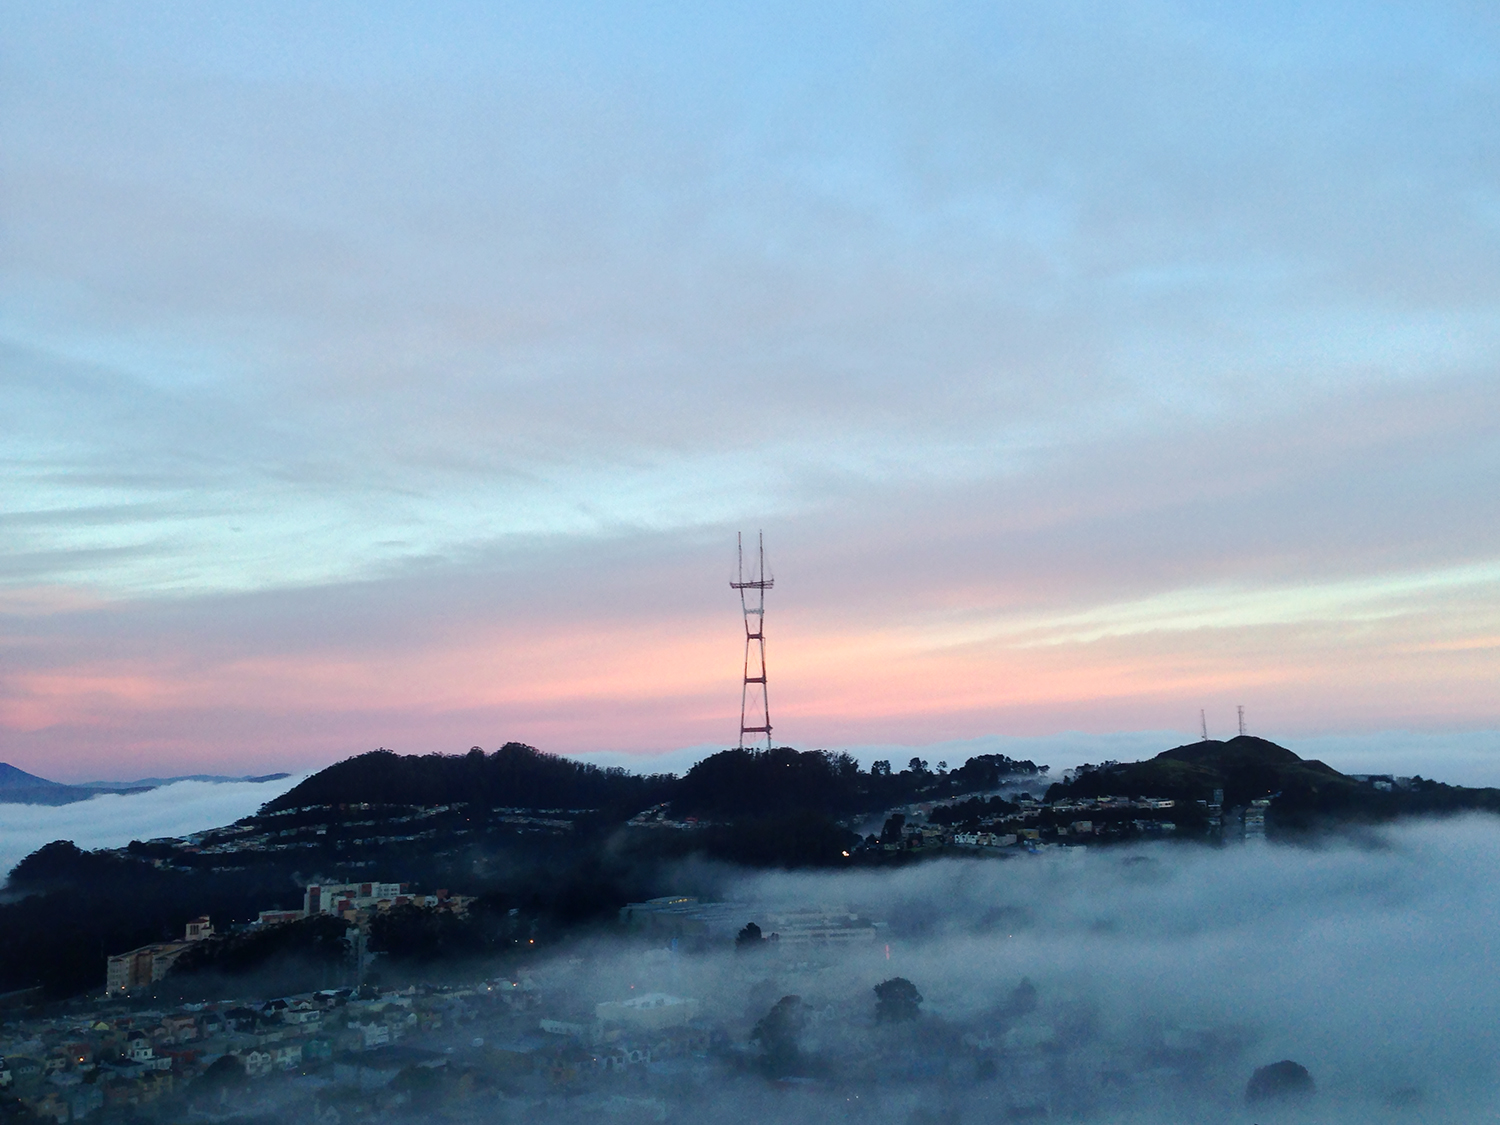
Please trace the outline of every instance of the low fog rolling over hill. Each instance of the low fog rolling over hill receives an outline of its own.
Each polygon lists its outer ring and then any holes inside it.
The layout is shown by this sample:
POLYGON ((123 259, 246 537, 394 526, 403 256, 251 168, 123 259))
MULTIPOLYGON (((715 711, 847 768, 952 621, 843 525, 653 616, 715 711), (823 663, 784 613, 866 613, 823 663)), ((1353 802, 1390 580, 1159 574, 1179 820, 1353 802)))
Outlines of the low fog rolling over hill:
POLYGON ((302 780, 301 776, 288 776, 265 782, 233 781, 217 782, 179 781, 140 793, 103 794, 57 807, 0 802, 0 872, 8 872, 23 857, 50 841, 67 838, 83 848, 109 848, 125 846, 133 839, 178 836, 227 824, 250 813, 302 780))

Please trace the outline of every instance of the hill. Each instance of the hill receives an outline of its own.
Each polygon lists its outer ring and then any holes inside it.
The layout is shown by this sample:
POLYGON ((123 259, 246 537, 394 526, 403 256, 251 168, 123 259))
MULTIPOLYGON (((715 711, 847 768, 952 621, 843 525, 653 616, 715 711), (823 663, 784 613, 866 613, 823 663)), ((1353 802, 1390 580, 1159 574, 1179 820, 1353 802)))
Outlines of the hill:
POLYGON ((1169 749, 1144 762, 1085 765, 1075 770, 1072 782, 1060 782, 1049 789, 1048 800, 1069 796, 1093 797, 1114 794, 1162 797, 1190 801, 1211 799, 1215 790, 1223 790, 1225 804, 1236 805, 1279 793, 1289 805, 1328 797, 1353 796, 1360 783, 1319 761, 1304 760, 1290 750, 1255 736, 1240 736, 1226 741, 1206 740, 1169 749))
POLYGON ((1225 807, 1244 805, 1255 799, 1273 798, 1273 817, 1283 826, 1309 826, 1316 820, 1380 820, 1408 814, 1456 812, 1471 809, 1500 811, 1500 790, 1447 785, 1418 777, 1382 786, 1340 772, 1320 761, 1303 759, 1289 749, 1255 736, 1240 736, 1227 740, 1205 740, 1169 749, 1146 761, 1079 766, 1071 778, 1051 785, 1045 798, 1050 802, 1075 797, 1125 796, 1170 798, 1185 802, 1208 801, 1221 789, 1225 807))
POLYGON ((670 804, 673 816, 727 821, 804 813, 842 817, 883 810, 891 805, 996 789, 1008 779, 1043 775, 1047 767, 998 755, 977 755, 955 770, 931 770, 927 763, 914 758, 905 770, 893 772, 888 762, 877 762, 867 772, 848 754, 777 747, 769 750, 728 749, 702 759, 680 778, 669 774, 637 775, 620 768, 605 769, 553 755, 519 743, 509 743, 489 755, 477 747, 462 755, 402 756, 382 748, 344 760, 317 773, 263 807, 266 814, 313 806, 364 803, 375 805, 433 805, 463 803, 479 809, 507 808, 592 810, 621 819, 654 805, 670 804))
POLYGON ((311 776, 265 806, 265 813, 322 805, 354 804, 435 806, 462 802, 480 808, 505 808, 599 810, 624 816, 664 799, 670 777, 636 775, 619 768, 603 768, 549 754, 520 743, 508 743, 489 755, 476 746, 463 755, 400 755, 382 748, 343 760, 311 776))
POLYGON ((96 793, 91 789, 61 784, 31 774, 7 763, 0 763, 0 803, 17 803, 47 805, 60 805, 88 799, 96 793))

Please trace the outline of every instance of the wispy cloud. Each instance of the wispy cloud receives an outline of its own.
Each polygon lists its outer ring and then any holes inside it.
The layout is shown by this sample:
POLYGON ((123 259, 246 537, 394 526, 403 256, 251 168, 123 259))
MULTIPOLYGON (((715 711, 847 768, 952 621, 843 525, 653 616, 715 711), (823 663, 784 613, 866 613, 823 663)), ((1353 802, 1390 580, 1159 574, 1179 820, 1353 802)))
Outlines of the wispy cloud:
POLYGON ((382 710, 392 683, 492 661, 463 697, 419 686, 407 698, 437 742, 479 713, 577 750, 700 744, 734 704, 734 643, 711 690, 707 647, 736 625, 714 593, 736 528, 767 527, 778 566, 777 689, 806 740, 912 738, 853 725, 852 654, 917 673, 880 703, 943 738, 981 735, 1026 714, 1027 730, 1169 726, 1202 684, 1251 683, 1294 726, 1494 726, 1472 689, 1499 670, 1489 579, 1500 558, 1496 366, 1500 302, 1496 26, 1477 11, 1423 3, 1352 21, 1335 3, 1231 13, 1200 4, 747 10, 694 13, 563 5, 488 9, 332 8, 315 15, 250 4, 228 22, 180 8, 80 20, 65 10, 6 12, 1 171, 10 215, 0 273, 0 502, 1 722, 84 756, 101 727, 151 744, 158 773, 205 731, 269 733, 300 682, 361 681, 291 737, 316 756, 336 715, 382 710), (642 703, 640 677, 600 671, 625 644, 649 654, 663 681, 642 703), (253 667, 237 696, 183 709, 201 669, 227 683, 253 667), (1381 706, 1332 671, 1307 677, 1335 649, 1381 706), (143 694, 109 688, 121 666, 156 682, 143 694), (1286 667, 1321 697, 1322 719, 1283 682, 1286 667), (411 639, 405 667, 376 637, 411 639))

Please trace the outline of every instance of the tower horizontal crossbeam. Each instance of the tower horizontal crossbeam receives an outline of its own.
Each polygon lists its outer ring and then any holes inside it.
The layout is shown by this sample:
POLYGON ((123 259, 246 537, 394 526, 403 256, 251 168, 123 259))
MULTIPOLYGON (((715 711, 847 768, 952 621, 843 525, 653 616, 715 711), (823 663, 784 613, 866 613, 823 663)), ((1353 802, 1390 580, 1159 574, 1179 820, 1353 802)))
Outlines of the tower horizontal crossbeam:
POLYGON ((774 579, 766 573, 762 533, 759 538, 755 569, 748 577, 745 571, 742 536, 737 537, 738 565, 735 579, 729 585, 740 593, 746 634, 742 687, 742 699, 739 747, 745 750, 748 735, 752 743, 758 743, 763 735, 766 748, 770 750, 772 728, 769 717, 764 629, 765 591, 774 587, 774 579))

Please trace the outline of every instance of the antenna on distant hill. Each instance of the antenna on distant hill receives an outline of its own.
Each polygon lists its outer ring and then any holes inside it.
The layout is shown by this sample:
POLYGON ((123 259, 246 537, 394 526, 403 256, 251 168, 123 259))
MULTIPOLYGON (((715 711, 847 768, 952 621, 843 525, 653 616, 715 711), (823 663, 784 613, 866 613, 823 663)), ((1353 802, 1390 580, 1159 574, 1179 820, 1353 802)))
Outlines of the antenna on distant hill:
POLYGON ((773 587, 775 579, 767 575, 764 558, 763 535, 762 531, 758 536, 758 554, 756 567, 751 577, 747 579, 744 564, 742 535, 737 535, 738 560, 737 579, 729 584, 740 593, 746 633, 739 748, 746 749, 746 735, 764 735, 767 751, 771 748, 771 728, 768 703, 764 632, 764 607, 765 591, 773 587), (756 666, 760 674, 751 675, 756 666), (746 591, 754 591, 753 599, 746 591), (761 725, 752 725, 758 718, 761 725))
POLYGON ((1246 730, 1244 712, 1244 706, 1240 704, 1237 708, 1238 716, 1238 732, 1241 737, 1245 736, 1246 730))
POLYGON ((1202 739, 1204 742, 1209 741, 1206 723, 1206 714, 1204 710, 1200 709, 1200 724, 1202 739))

